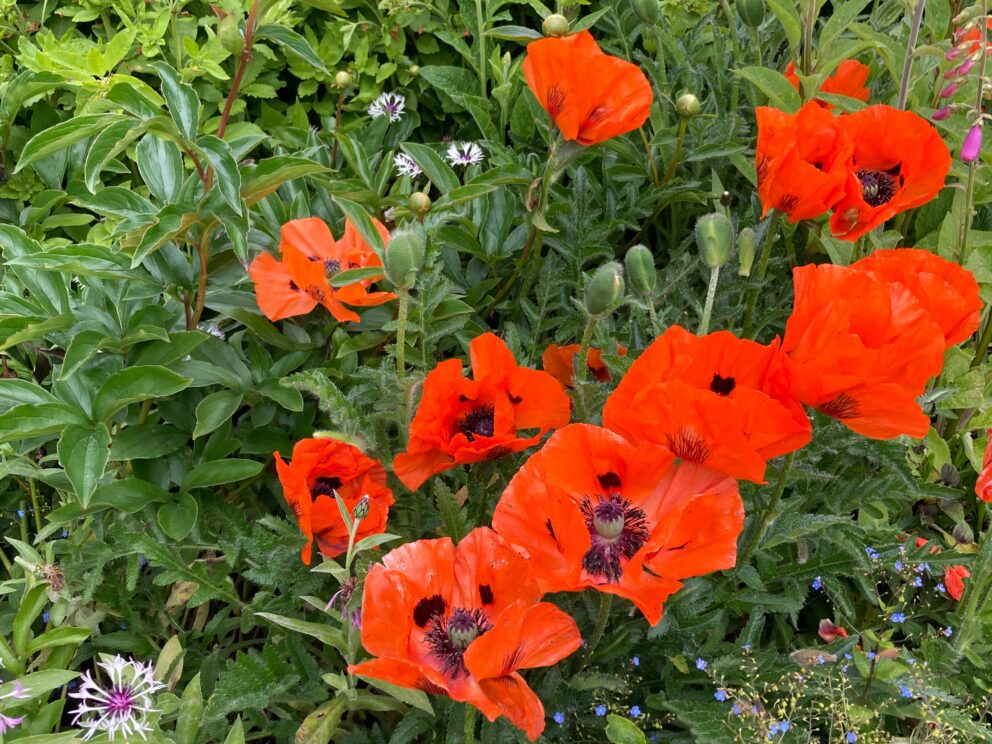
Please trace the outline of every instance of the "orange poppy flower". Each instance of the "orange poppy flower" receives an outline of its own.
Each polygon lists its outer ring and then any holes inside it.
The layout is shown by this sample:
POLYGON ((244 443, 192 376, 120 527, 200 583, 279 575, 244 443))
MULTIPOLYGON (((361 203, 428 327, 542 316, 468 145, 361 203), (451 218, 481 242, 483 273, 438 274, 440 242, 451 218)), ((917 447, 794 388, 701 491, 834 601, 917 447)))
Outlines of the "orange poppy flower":
POLYGON ((756 152, 756 172, 759 197, 763 206, 763 217, 773 208, 786 214, 791 222, 815 218, 829 211, 845 193, 850 148, 838 127, 836 118, 827 110, 813 102, 808 102, 794 115, 769 107, 756 108, 758 134, 756 152))
MULTIPOLYGON (((338 272, 360 268, 381 267, 383 262, 350 221, 346 221, 345 231, 341 240, 335 241, 326 223, 315 217, 290 221, 282 226, 280 248, 283 258, 281 262, 266 252, 257 256, 249 267, 249 273, 255 285, 258 304, 266 316, 273 321, 311 312, 319 304, 324 305, 339 322, 359 322, 360 316, 345 305, 366 306, 382 304, 397 297, 390 292, 369 292, 368 287, 382 276, 363 279, 338 288, 331 288, 328 279, 338 272)), ((389 239, 388 230, 377 220, 372 221, 387 246, 389 239)))
POLYGON ((652 102, 652 89, 644 73, 634 64, 602 52, 590 33, 584 31, 565 37, 550 37, 530 42, 522 67, 528 86, 566 140, 574 140, 587 147, 638 128, 647 120, 652 102))
POLYGON ((686 462, 676 468, 671 453, 647 443, 633 444, 614 432, 587 424, 572 424, 554 433, 542 449, 528 459, 512 479, 496 507, 492 526, 505 538, 527 551, 542 592, 575 591, 591 588, 630 599, 653 626, 660 620, 665 599, 682 586, 681 579, 735 566, 738 538, 745 514, 735 480, 686 462))
POLYGON ((421 400, 411 425, 408 448, 394 458, 393 472, 411 490, 416 490, 432 475, 460 464, 467 464, 500 457, 533 446, 550 430, 566 425, 571 417, 570 400, 557 380, 545 372, 517 366, 512 354, 503 341, 490 332, 474 338, 470 345, 470 357, 473 379, 463 378, 461 360, 453 359, 441 362, 425 378, 421 400))
MULTIPOLYGON (((579 353, 580 344, 562 345, 549 344, 542 356, 542 368, 569 389, 574 386, 574 357, 579 353)), ((597 349, 590 347, 587 354, 587 366, 591 375, 600 382, 609 382, 611 378, 608 370, 602 359, 601 352, 597 349)), ((624 345, 617 345, 617 352, 618 356, 626 356, 628 350, 624 345)))
POLYGON ((876 280, 895 283, 908 289, 920 304, 931 316, 944 333, 946 347, 954 346, 969 338, 977 330, 983 305, 976 280, 970 271, 927 250, 908 248, 878 250, 867 257, 852 264, 850 268, 866 272, 876 280))
MULTIPOLYGON (((846 60, 840 63, 832 76, 825 78, 818 91, 825 93, 845 96, 866 102, 871 94, 865 84, 868 78, 870 71, 869 67, 856 60, 846 60)), ((800 82, 796 72, 796 65, 790 61, 783 74, 796 90, 800 91, 800 82)), ((829 109, 830 105, 826 101, 816 100, 817 104, 829 109)))
POLYGON ((307 540, 301 555, 303 562, 309 565, 314 539, 320 553, 328 557, 334 557, 346 552, 349 534, 334 496, 336 491, 351 513, 362 498, 367 496, 369 500, 368 514, 359 524, 356 540, 385 531, 389 508, 394 502, 392 492, 386 485, 386 473, 381 463, 368 457, 352 445, 331 438, 311 438, 295 443, 291 463, 286 463, 279 453, 275 453, 276 467, 285 498, 295 515, 301 531, 307 540))
POLYGON ((921 438, 929 430, 929 419, 915 402, 929 378, 942 369, 945 335, 929 314, 903 285, 875 281, 868 273, 847 267, 828 265, 807 265, 793 270, 795 293, 794 310, 788 321, 782 347, 793 362, 795 390, 802 402, 839 420, 853 430, 870 438, 885 439, 904 434, 921 438))
POLYGON ((767 347, 723 331, 698 338, 680 326, 672 326, 637 358, 603 408, 603 425, 635 442, 644 441, 667 448, 674 456, 738 478, 762 482, 766 461, 805 445, 811 438, 810 420, 793 392, 786 358, 779 352, 777 340, 767 347))
POLYGON ((959 565, 947 567, 945 571, 944 584, 948 594, 956 601, 960 601, 964 591, 964 579, 971 576, 970 571, 963 566, 959 565))
POLYGON ((852 146, 852 156, 849 164, 845 194, 834 207, 830 223, 833 235, 851 242, 899 213, 922 205, 933 199, 943 187, 951 162, 950 152, 937 130, 927 121, 913 112, 900 110, 884 105, 874 105, 857 112, 839 117, 836 123, 852 146))
POLYGON ((481 527, 468 534, 456 548, 450 538, 422 540, 401 546, 386 555, 382 564, 373 566, 365 582, 362 608, 361 637, 365 649, 377 659, 349 666, 348 672, 470 703, 492 721, 503 715, 535 741, 546 725, 543 706, 517 670, 554 665, 582 645, 576 621, 553 605, 539 601, 541 594, 525 556, 490 529, 481 527))
POLYGON ((977 480, 975 488, 978 498, 986 502, 992 502, 992 428, 986 430, 987 442, 983 458, 983 466, 977 480))

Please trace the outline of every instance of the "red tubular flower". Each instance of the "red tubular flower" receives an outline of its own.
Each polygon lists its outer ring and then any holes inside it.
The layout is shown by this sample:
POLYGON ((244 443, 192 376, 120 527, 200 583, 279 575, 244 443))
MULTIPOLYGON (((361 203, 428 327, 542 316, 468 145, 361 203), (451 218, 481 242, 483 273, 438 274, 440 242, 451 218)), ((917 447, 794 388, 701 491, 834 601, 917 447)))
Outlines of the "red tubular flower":
POLYGON ((675 468, 671 454, 648 443, 633 444, 609 430, 586 424, 572 424, 553 434, 544 447, 528 459, 509 484, 494 512, 493 527, 503 536, 529 553, 532 569, 543 592, 576 591, 591 588, 630 599, 653 625, 660 620, 664 600, 682 586, 681 579, 735 566, 738 537, 743 525, 744 511, 735 480, 686 462, 675 468))
POLYGON ((385 531, 389 508, 394 502, 392 492, 386 485, 386 473, 381 463, 368 457, 352 445, 331 438, 311 438, 295 443, 291 462, 287 464, 279 454, 275 452, 276 466, 285 498, 296 516, 300 528, 307 540, 301 555, 303 562, 310 565, 313 539, 322 555, 333 557, 346 552, 349 534, 334 496, 335 490, 351 512, 364 495, 369 498, 369 511, 359 524, 356 540, 385 531))
MULTIPOLYGON (((574 387, 574 357, 579 353, 580 344, 574 344, 562 346, 550 344, 542 355, 542 368, 567 388, 574 387)), ((591 375, 601 382, 609 382, 611 378, 608 370, 602 360, 601 353, 598 349, 590 347, 587 354, 587 366, 591 375)), ((627 347, 618 344, 617 352, 618 356, 627 356, 627 347)))
POLYGON ((832 234, 842 239, 852 241, 899 213, 922 205, 933 199, 943 187, 951 162, 950 152, 937 130, 927 121, 913 112, 900 110, 884 105, 876 105, 838 118, 837 124, 852 147, 845 195, 835 206, 831 221, 832 234))
POLYGON ((520 552, 488 528, 477 528, 455 547, 450 539, 422 540, 401 546, 386 555, 381 565, 372 566, 365 583, 362 607, 361 635, 364 648, 377 659, 349 666, 349 672, 473 704, 492 722, 502 714, 535 741, 543 731, 545 714, 541 703, 517 670, 554 665, 581 646, 581 637, 573 619, 550 603, 539 602, 541 592, 530 573, 530 563, 520 552))
POLYGON ((970 271, 927 250, 909 248, 876 251, 868 257, 852 264, 850 268, 866 272, 875 280, 897 284, 909 290, 919 303, 931 316, 944 333, 946 347, 954 346, 969 338, 977 330, 983 305, 976 280, 970 271))
POLYGON ((983 466, 977 480, 975 488, 978 498, 986 502, 992 502, 992 428, 986 430, 987 442, 983 459, 983 466))
POLYGON ((589 32, 583 31, 569 36, 544 38, 530 43, 522 67, 528 86, 566 140, 574 140, 587 147, 641 127, 648 117, 652 100, 651 86, 643 72, 635 64, 603 53, 589 32))
POLYGON ((559 382, 545 372, 519 367, 505 344, 491 332, 474 339, 469 345, 473 380, 462 377, 462 361, 454 359, 441 362, 425 378, 422 397, 411 426, 408 449, 394 458, 393 471, 410 490, 416 490, 430 476, 459 464, 467 464, 495 458, 533 446, 550 430, 567 424, 570 417, 570 401, 559 382), (524 430, 537 430, 528 436, 524 430))
POLYGON ((699 338, 679 326, 672 326, 638 357, 605 404, 603 412, 603 425, 634 442, 643 441, 664 447, 677 457, 738 478, 762 482, 766 461, 805 445, 811 438, 811 424, 794 393, 786 358, 779 352, 777 340, 768 346, 737 338, 725 330, 699 338))
POLYGON ((941 371, 945 336, 929 314, 901 284, 877 282, 865 272, 846 267, 829 265, 808 265, 794 269, 795 302, 781 348, 793 362, 795 391, 802 402, 840 420, 852 430, 872 438, 885 439, 904 434, 921 438, 929 430, 929 419, 915 402, 930 377, 941 371))
MULTIPOLYGON (((320 218, 306 218, 288 222, 282 226, 281 261, 266 253, 258 255, 249 266, 249 273, 255 285, 258 304, 266 316, 273 321, 311 312, 319 304, 324 305, 339 322, 359 322, 360 316, 345 306, 366 306, 382 304, 397 297, 388 292, 368 292, 369 286, 382 277, 367 278, 333 289, 327 280, 338 272, 360 268, 381 267, 383 262, 350 221, 346 221, 345 231, 341 240, 335 241, 327 225, 320 218)), ((387 246, 389 239, 388 230, 377 220, 372 221, 387 246)))
MULTIPOLYGON (((856 60, 845 60, 839 64, 835 72, 824 80, 819 89, 823 93, 845 96, 866 102, 871 94, 866 84, 870 70, 868 66, 856 60)), ((798 92, 800 89, 800 82, 796 72, 796 65, 791 61, 785 69, 784 75, 798 92)), ((817 104, 826 108, 831 108, 829 104, 817 99, 817 104)))
POLYGON ((851 149, 837 125, 837 120, 831 113, 814 102, 809 102, 793 115, 768 107, 756 108, 758 132, 756 155, 756 171, 759 197, 763 207, 763 216, 773 209, 786 214, 791 222, 818 217, 830 210, 845 193, 851 149))
POLYGON ((955 601, 960 601, 964 591, 964 579, 971 577, 970 571, 963 566, 959 565, 949 566, 945 569, 944 583, 948 593, 955 601))

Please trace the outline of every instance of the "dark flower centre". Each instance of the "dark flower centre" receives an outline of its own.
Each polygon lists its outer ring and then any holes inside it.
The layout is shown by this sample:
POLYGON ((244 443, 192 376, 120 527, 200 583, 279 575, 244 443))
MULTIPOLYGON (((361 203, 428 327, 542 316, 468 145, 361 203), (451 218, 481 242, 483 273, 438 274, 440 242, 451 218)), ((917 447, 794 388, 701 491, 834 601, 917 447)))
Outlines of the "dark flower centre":
POLYGON ((581 507, 587 528, 590 534, 591 544, 582 560, 583 568, 591 574, 605 578, 608 582, 615 583, 619 581, 623 573, 622 561, 631 559, 644 545, 649 537, 644 510, 632 505, 617 492, 606 495, 600 495, 595 503, 589 497, 583 500, 581 507))
POLYGON ((682 460, 703 464, 710 456, 710 449, 703 437, 688 427, 683 427, 673 433, 666 434, 666 442, 670 451, 682 460))
POLYGON ((333 497, 334 491, 340 489, 343 484, 339 478, 335 477, 320 477, 315 480, 311 490, 311 495, 315 498, 320 495, 324 495, 333 497))
POLYGON ((296 292, 300 291, 300 289, 298 285, 293 280, 289 280, 289 289, 292 291, 296 292))
POLYGON ((727 396, 735 389, 736 385, 735 377, 723 377, 718 374, 714 374, 713 378, 710 384, 710 390, 715 393, 722 396, 727 396))
POLYGON ((856 171, 856 175, 861 184, 863 200, 872 207, 878 207, 888 202, 893 198, 896 188, 896 177, 888 172, 864 169, 856 171))
POLYGON ((440 616, 435 617, 433 624, 424 637, 432 654, 442 662, 444 672, 456 677, 461 673, 468 674, 463 661, 464 652, 477 637, 489 631, 492 627, 482 610, 469 610, 462 608, 455 608, 447 618, 440 616))
POLYGON ((820 406, 819 410, 823 413, 834 418, 841 420, 856 418, 860 413, 860 407, 858 401, 846 393, 842 393, 835 398, 820 406))
POLYGON ((459 424, 459 429, 467 438, 470 442, 475 441, 476 436, 488 437, 492 437, 495 431, 494 416, 494 406, 481 406, 473 409, 468 415, 466 415, 459 424))
POLYGON ((438 594, 419 600, 414 609, 413 614, 414 621, 418 627, 424 628, 436 617, 442 616, 447 608, 446 600, 438 594))

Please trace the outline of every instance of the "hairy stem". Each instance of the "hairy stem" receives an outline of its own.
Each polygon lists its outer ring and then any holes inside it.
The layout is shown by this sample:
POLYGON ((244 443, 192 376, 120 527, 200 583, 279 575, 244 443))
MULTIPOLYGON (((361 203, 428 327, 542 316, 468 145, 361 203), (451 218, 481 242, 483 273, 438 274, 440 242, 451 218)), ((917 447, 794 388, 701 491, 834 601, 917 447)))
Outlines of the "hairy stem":
POLYGON ((771 216, 767 231, 764 236, 757 271, 747 297, 747 303, 743 325, 743 335, 746 339, 751 337, 754 313, 756 306, 761 284, 766 276, 775 235, 781 216, 780 212, 774 211, 771 216))
POLYGON ((600 592, 600 603, 593 632, 587 644, 585 654, 583 661, 583 667, 588 664, 594 653, 604 634, 609 617, 613 599, 613 595, 605 592, 600 592))
POLYGON ((720 267, 714 265, 711 270, 706 298, 703 312, 698 329, 697 335, 701 336, 707 334, 711 318, 720 271, 720 267))
POLYGON ((396 366, 398 378, 402 379, 405 375, 405 358, 406 330, 409 300, 409 294, 407 289, 402 289, 398 291, 398 309, 396 343, 396 366))
POLYGON ((476 709, 473 705, 466 703, 465 706, 465 714, 463 740, 464 744, 473 744, 474 740, 476 713, 476 709))
POLYGON ((677 134, 676 145, 673 154, 660 185, 665 185, 670 181, 674 174, 681 157, 688 123, 688 117, 680 117, 680 122, 677 134))
POLYGON ((907 105, 910 81, 916 46, 922 22, 926 0, 917 0, 911 24, 910 34, 907 44, 906 54, 901 77, 897 108, 901 110, 905 109, 907 105))
POLYGON ((43 528, 40 506, 38 489, 36 481, 32 479, 28 481, 29 485, 30 495, 34 516, 36 534, 41 532, 43 528))
POLYGON ((737 566, 744 565, 760 544, 769 525, 773 519, 782 498, 795 457, 795 451, 788 454, 780 472, 776 487, 769 500, 762 509, 757 522, 747 536, 744 543, 738 552, 737 566))

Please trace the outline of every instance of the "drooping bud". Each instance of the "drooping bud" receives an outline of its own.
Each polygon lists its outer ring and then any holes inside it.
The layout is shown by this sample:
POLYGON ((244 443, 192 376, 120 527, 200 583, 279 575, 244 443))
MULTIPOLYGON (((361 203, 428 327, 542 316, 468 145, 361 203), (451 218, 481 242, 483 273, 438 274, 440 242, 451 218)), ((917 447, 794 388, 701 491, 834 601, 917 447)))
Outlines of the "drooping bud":
POLYGON ((684 93, 676 100, 676 108, 678 113, 684 118, 691 118, 699 114, 701 108, 699 100, 693 93, 684 93))
POLYGON ((936 121, 941 121, 945 120, 951 116, 952 110, 950 106, 945 106, 935 111, 931 118, 936 121))
POLYGON ((542 30, 545 36, 561 37, 566 35, 569 30, 569 23, 566 17, 558 13, 547 16, 542 25, 542 30))
POLYGON ((654 259, 649 249, 641 244, 632 247, 627 253, 625 260, 625 264, 627 279, 631 286, 637 293, 646 298, 652 297, 657 283, 657 276, 654 259))
POLYGON ((954 82, 945 87, 939 94, 940 98, 945 99, 950 97, 956 91, 958 87, 958 83, 954 82))
POLYGON ((245 42, 240 29, 239 19, 237 15, 233 14, 229 14, 222 17, 218 22, 217 33, 218 39, 222 47, 227 51, 236 56, 241 54, 244 50, 245 42))
POLYGON ((336 73, 334 81, 336 86, 341 89, 346 89, 353 83, 353 77, 351 73, 345 70, 343 70, 336 73))
POLYGON ((364 495, 357 503, 353 510, 353 515, 356 520, 360 520, 364 519, 368 516, 370 504, 370 500, 368 495, 364 495))
POLYGON ((731 221, 726 215, 720 212, 715 212, 703 216, 697 219, 695 227, 695 238, 699 249, 707 265, 711 268, 718 268, 724 265, 729 258, 734 240, 731 221))
POLYGON ((426 193, 419 191, 412 192, 408 199, 408 206, 410 210, 418 214, 425 214, 431 209, 432 203, 430 198, 426 193))
POLYGON ((621 265, 616 262, 610 262, 600 267, 593 275, 586 289, 585 306, 590 315, 594 317, 604 317, 614 310, 621 300, 624 292, 624 283, 621 265))
POLYGON ((422 229, 418 227, 407 226, 396 231, 392 234, 384 262, 386 275, 395 286, 400 289, 408 289, 413 286, 418 272, 423 262, 426 245, 426 237, 422 229))
POLYGON ((969 131, 965 138, 961 152, 961 160, 966 163, 972 163, 979 157, 982 145, 982 124, 976 123, 969 131))
POLYGON ((632 0, 632 6, 636 15, 643 23, 650 24, 655 24, 661 19, 661 9, 658 0, 632 0))
POLYGON ((758 28, 761 24, 764 18, 765 13, 764 0, 736 0, 736 6, 739 17, 744 24, 752 28, 758 28))
POLYGON ((747 228, 742 229, 738 237, 738 275, 742 277, 749 277, 751 272, 756 253, 757 243, 755 230, 747 226, 747 228))

